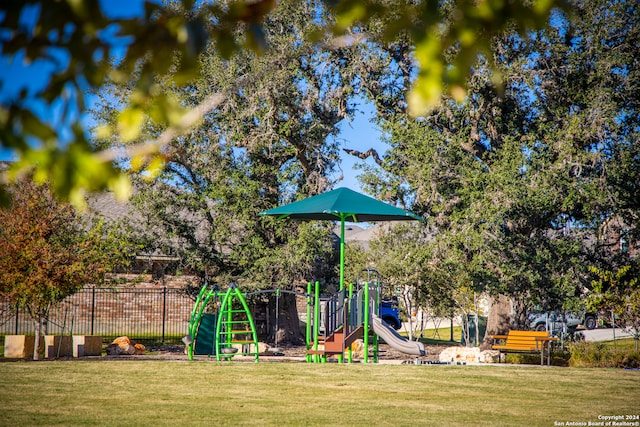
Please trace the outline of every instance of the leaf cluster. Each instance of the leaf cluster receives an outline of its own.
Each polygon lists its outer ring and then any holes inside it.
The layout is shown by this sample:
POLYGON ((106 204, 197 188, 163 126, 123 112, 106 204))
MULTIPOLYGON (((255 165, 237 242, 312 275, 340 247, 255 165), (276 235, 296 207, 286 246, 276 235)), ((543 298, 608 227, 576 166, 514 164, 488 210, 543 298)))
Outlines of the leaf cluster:
MULTIPOLYGON (((259 44, 256 38, 247 37, 242 43, 235 42, 235 31, 238 25, 256 29, 273 6, 273 1, 250 2, 233 1, 225 5, 198 5, 192 1, 175 2, 165 5, 144 1, 142 16, 127 18, 108 18, 97 0, 79 2, 70 0, 50 2, 11 2, 3 6, 0 27, 3 55, 15 61, 23 61, 28 67, 51 70, 44 85, 23 90, 13 99, 3 100, 0 110, 0 139, 3 147, 15 150, 19 159, 11 167, 7 177, 14 179, 31 170, 37 182, 48 182, 54 194, 83 208, 85 192, 109 188, 122 198, 129 197, 130 183, 111 162, 113 155, 95 153, 82 123, 86 107, 85 93, 92 93, 107 84, 130 84, 133 90, 119 114, 116 127, 101 129, 103 133, 115 133, 125 143, 139 138, 144 117, 151 116, 162 125, 183 128, 186 110, 154 82, 155 76, 170 73, 175 84, 182 85, 200 75, 198 57, 210 40, 218 44, 220 54, 227 56, 237 48, 257 49, 259 44), (60 107, 63 113, 58 117, 50 118, 35 111, 50 111, 60 107)), ((150 144, 132 155, 134 162, 148 164, 151 171, 158 168, 157 146, 150 144)))
POLYGON ((637 273, 631 265, 626 265, 616 271, 604 270, 598 268, 594 266, 589 266, 589 271, 597 278, 592 281, 592 289, 588 296, 587 303, 590 309, 596 312, 610 313, 616 317, 616 324, 628 328, 633 331, 637 341, 640 331, 640 281, 638 280, 637 273))
MULTIPOLYGON (((99 128, 99 137, 116 136, 121 142, 131 144, 124 153, 136 168, 157 174, 166 161, 158 151, 174 138, 194 126, 205 113, 222 102, 226 95, 221 93, 190 110, 176 97, 163 90, 155 77, 170 75, 175 86, 186 87, 204 71, 198 56, 211 46, 220 58, 229 59, 237 52, 266 52, 270 46, 267 25, 274 13, 277 2, 270 0, 249 1, 197 2, 191 0, 173 1, 162 5, 145 0, 141 16, 125 18, 106 16, 98 0, 41 2, 31 0, 3 5, 0 32, 4 56, 40 67, 46 64, 52 70, 43 87, 21 92, 15 99, 3 100, 0 110, 0 139, 2 146, 15 151, 19 157, 6 176, 13 180, 26 171, 33 171, 37 182, 49 181, 53 193, 82 208, 86 191, 110 189, 123 199, 131 193, 130 183, 112 162, 123 154, 111 151, 96 153, 82 124, 86 106, 85 93, 94 93, 108 84, 129 84, 132 90, 118 114, 116 123, 99 128), (140 140, 148 117, 167 130, 158 140, 140 140), (50 119, 35 111, 61 108, 61 117, 50 119)), ((460 101, 464 98, 466 79, 479 53, 491 59, 491 38, 513 24, 523 33, 544 23, 555 5, 563 3, 554 1, 475 2, 327 0, 302 4, 320 25, 311 31, 296 34, 298 41, 321 42, 326 34, 336 34, 339 46, 358 42, 361 29, 370 25, 379 27, 384 41, 408 33, 418 67, 415 83, 408 99, 413 114, 423 114, 438 103, 443 92, 460 101), (445 64, 444 57, 454 50, 453 62, 445 64)), ((0 202, 7 203, 7 193, 2 189, 0 202)))

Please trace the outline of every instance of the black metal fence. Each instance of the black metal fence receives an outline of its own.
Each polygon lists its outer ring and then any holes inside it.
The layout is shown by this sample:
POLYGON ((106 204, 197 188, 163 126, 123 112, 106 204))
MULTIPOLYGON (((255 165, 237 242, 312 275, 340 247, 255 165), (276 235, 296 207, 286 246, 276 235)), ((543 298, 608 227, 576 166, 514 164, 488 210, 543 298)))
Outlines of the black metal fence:
MULTIPOLYGON (((174 339, 186 335, 194 300, 179 289, 163 287, 147 289, 115 288, 87 288, 67 298, 56 306, 51 312, 45 326, 47 334, 58 335, 95 335, 110 337, 125 335, 134 340, 165 342, 168 338, 174 339)), ((0 335, 34 334, 34 322, 23 309, 10 307, 8 303, 0 303, 0 335)))

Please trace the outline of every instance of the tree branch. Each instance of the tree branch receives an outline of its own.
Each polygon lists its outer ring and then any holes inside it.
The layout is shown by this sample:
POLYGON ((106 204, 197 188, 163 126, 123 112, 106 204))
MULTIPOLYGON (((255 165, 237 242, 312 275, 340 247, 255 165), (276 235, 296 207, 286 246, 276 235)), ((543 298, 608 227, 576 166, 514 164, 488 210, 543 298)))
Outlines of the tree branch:
POLYGON ((371 148, 365 152, 361 152, 353 149, 344 148, 343 151, 349 154, 359 158, 365 160, 371 156, 377 165, 383 166, 383 162, 379 155, 375 149, 371 148))

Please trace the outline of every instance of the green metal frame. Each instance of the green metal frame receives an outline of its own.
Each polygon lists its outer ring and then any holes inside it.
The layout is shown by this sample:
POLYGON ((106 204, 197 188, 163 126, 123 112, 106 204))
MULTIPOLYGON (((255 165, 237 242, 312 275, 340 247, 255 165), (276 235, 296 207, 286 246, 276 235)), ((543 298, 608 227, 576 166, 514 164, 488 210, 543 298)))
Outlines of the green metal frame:
POLYGON ((255 325, 243 294, 238 289, 234 284, 227 289, 222 301, 220 308, 218 321, 216 325, 216 359, 219 361, 233 357, 236 353, 223 354, 223 348, 231 348, 233 344, 249 344, 249 351, 237 353, 246 355, 253 354, 255 357, 255 362, 259 362, 259 351, 257 335, 255 325), (247 335, 246 339, 234 339, 234 335, 247 335), (233 304, 236 300, 241 305, 241 309, 235 309, 233 304), (250 329, 236 329, 240 324, 250 329))
POLYGON ((191 339, 187 346, 187 354, 189 360, 193 360, 196 339, 202 316, 210 298, 218 295, 214 288, 208 289, 208 285, 206 283, 201 289, 196 300, 194 307, 191 314, 188 331, 188 335, 191 339))
MULTIPOLYGON (((311 317, 312 307, 313 303, 312 292, 312 283, 308 282, 307 286, 306 307, 306 311, 305 344, 306 350, 311 350, 311 344, 313 341, 311 317)), ((312 362, 312 355, 307 354, 305 358, 306 362, 312 362)))
MULTIPOLYGON (((270 292, 274 292, 278 298, 282 293, 288 293, 305 296, 307 300, 307 319, 312 319, 312 313, 314 297, 312 293, 312 283, 309 281, 306 294, 278 289, 241 293, 234 284, 228 290, 220 293, 216 287, 210 289, 206 283, 200 290, 191 313, 188 329, 189 340, 185 342, 189 360, 193 360, 199 330, 206 307, 212 297, 220 299, 216 313, 217 317, 215 329, 215 344, 213 352, 218 360, 227 359, 233 356, 233 354, 221 354, 220 349, 237 343, 252 344, 255 350, 244 354, 255 354, 257 362, 259 352, 257 335, 254 322, 246 302, 246 296, 270 292), (243 340, 233 340, 232 335, 237 334, 245 334, 250 335, 251 339, 243 340), (249 326, 249 330, 234 330, 233 324, 244 323, 249 326), (233 309, 234 302, 242 307, 241 311, 233 309), (238 320, 238 316, 244 317, 238 320), (229 333, 226 331, 234 331, 229 333)), ((307 349, 311 348, 310 344, 313 340, 314 331, 312 327, 312 323, 307 321, 306 334, 307 349)), ((313 361, 309 354, 306 361, 313 361)), ((318 281, 315 285, 319 287, 318 281)), ((319 299, 319 288, 317 294, 319 299)))

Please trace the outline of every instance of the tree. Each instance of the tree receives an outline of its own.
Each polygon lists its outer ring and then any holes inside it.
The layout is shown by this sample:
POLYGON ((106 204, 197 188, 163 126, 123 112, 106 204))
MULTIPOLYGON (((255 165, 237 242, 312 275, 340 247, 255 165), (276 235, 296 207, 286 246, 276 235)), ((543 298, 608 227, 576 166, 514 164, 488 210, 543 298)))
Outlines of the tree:
MULTIPOLYGON (((137 141, 125 149, 126 158, 155 174, 165 163, 159 149, 189 129, 207 113, 226 102, 227 94, 222 91, 212 93, 197 106, 187 109, 174 97, 164 92, 154 79, 156 75, 169 76, 177 86, 188 87, 202 72, 197 56, 213 44, 217 55, 225 59, 241 49, 260 53, 268 48, 264 26, 277 4, 274 0, 207 2, 185 0, 161 5, 145 0, 141 16, 130 18, 108 18, 97 0, 43 2, 31 1, 11 2, 2 6, 0 33, 4 57, 50 67, 52 71, 43 87, 21 92, 13 99, 2 100, 0 112, 0 139, 2 146, 16 151, 20 158, 6 174, 11 180, 32 169, 37 182, 48 181, 55 194, 83 207, 85 192, 111 188, 122 198, 128 197, 131 188, 127 176, 112 163, 122 152, 96 150, 82 125, 87 103, 84 94, 95 92, 107 84, 130 82, 132 90, 112 126, 100 129, 103 134, 115 135, 123 142, 137 141), (140 140, 146 116, 151 116, 165 131, 153 140, 140 140), (59 118, 50 119, 37 113, 43 105, 46 111, 58 106, 63 113, 59 118), (112 54, 124 51, 112 68, 112 54)), ((471 1, 448 2, 441 5, 437 2, 329 0, 304 3, 322 25, 316 32, 303 35, 307 41, 324 40, 323 34, 336 34, 331 46, 359 43, 369 36, 361 30, 371 22, 378 27, 377 37, 390 41, 400 34, 414 47, 418 73, 408 101, 414 114, 421 114, 439 102, 441 93, 448 93, 460 101, 464 98, 466 79, 479 52, 489 57, 491 38, 513 24, 523 33, 546 22, 551 10, 562 1, 475 2, 471 1), (445 68, 443 57, 453 49, 456 53, 445 68)), ((5 187, 0 185, 0 201, 7 202, 5 187)))
MULTIPOLYGON (((203 278, 223 284, 234 282, 246 288, 291 288, 304 282, 330 275, 328 265, 332 257, 332 239, 329 224, 299 223, 258 217, 259 212, 302 197, 318 194, 331 188, 338 159, 337 124, 352 115, 353 107, 350 77, 343 74, 342 50, 321 48, 305 40, 320 29, 318 22, 308 19, 314 12, 316 5, 282 0, 263 25, 264 37, 272 48, 260 55, 238 50, 227 59, 221 59, 217 46, 211 46, 201 57, 202 76, 185 89, 172 84, 172 78, 161 79, 159 83, 165 91, 188 106, 198 105, 213 92, 226 93, 226 102, 205 116, 200 124, 162 149, 167 164, 154 181, 144 171, 135 178, 139 191, 134 200, 149 219, 168 238, 157 242, 168 247, 203 278)), ((301 340, 294 299, 290 294, 283 294, 280 305, 281 313, 277 342, 301 340)), ((129 98, 131 86, 109 86, 96 110, 97 120, 112 124, 116 122, 121 100, 129 98)), ((145 138, 154 138, 166 130, 149 121, 145 125, 145 138)), ((119 139, 109 138, 96 142, 102 146, 121 144, 119 139)))
POLYGON ((373 153, 354 153, 360 157, 374 156, 380 169, 366 170, 362 180, 371 192, 401 204, 412 202, 414 210, 428 218, 435 230, 435 245, 416 250, 439 250, 436 258, 440 271, 455 272, 452 276, 442 276, 443 280, 459 279, 461 284, 508 295, 514 304, 516 325, 525 325, 528 310, 535 304, 549 309, 573 307, 589 283, 585 266, 590 259, 613 266, 620 261, 607 246, 597 244, 603 223, 622 215, 631 229, 638 229, 632 209, 637 166, 637 63, 632 51, 638 40, 638 3, 598 0, 571 3, 571 17, 555 12, 550 27, 524 35, 508 30, 492 39, 491 55, 474 59, 474 72, 467 82, 468 96, 460 103, 445 99, 439 106, 417 121, 408 114, 406 93, 416 66, 411 56, 411 45, 404 37, 378 46, 376 66, 361 67, 368 96, 376 103, 381 124, 391 148, 384 157, 373 153), (498 72, 505 86, 499 92, 492 83, 498 72), (388 83, 390 75, 398 77, 388 83))
POLYGON ((35 323, 35 339, 34 360, 38 360, 40 336, 43 332, 43 324, 53 306, 87 284, 96 284, 104 281, 106 272, 126 262, 126 250, 113 234, 107 233, 101 222, 90 224, 82 221, 70 205, 56 202, 46 185, 38 185, 24 178, 9 188, 13 201, 12 207, 0 209, 0 296, 25 309, 35 323))

